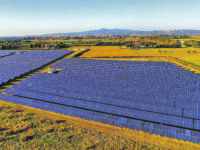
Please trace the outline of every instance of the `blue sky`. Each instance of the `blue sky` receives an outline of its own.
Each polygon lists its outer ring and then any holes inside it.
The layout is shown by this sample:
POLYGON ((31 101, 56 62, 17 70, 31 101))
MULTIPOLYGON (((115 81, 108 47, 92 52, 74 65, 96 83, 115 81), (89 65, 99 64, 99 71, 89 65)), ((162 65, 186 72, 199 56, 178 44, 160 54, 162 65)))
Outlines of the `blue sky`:
POLYGON ((200 0, 0 0, 0 36, 26 35, 35 34, 70 32, 90 30, 104 28, 117 28, 122 29, 145 30, 161 30, 184 29, 200 29, 200 0))

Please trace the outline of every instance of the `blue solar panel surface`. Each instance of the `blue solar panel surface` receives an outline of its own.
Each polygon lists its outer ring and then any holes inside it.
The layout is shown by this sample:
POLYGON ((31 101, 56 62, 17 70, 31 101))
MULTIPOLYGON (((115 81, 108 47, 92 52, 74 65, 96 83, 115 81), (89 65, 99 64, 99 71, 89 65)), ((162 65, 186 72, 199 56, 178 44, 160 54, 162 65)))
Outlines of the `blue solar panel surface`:
POLYGON ((167 62, 145 62, 100 60, 80 59, 64 59, 51 67, 63 70, 55 74, 39 73, 5 90, 6 93, 13 94, 14 96, 0 94, 0 99, 42 109, 73 116, 100 122, 117 126, 130 128, 169 137, 200 143, 200 76, 189 71, 167 62))
POLYGON ((21 53, 26 51, 18 50, 0 50, 0 59, 2 57, 9 56, 14 53, 21 53))

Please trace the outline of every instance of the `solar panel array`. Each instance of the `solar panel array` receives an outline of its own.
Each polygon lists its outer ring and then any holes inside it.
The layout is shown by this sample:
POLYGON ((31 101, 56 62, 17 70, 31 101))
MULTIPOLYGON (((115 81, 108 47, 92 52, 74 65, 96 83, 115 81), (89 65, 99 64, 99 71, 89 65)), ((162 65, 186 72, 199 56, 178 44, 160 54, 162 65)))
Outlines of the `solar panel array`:
MULTIPOLYGON (((39 50, 37 51, 31 51, 14 55, 7 57, 0 58, 0 84, 8 82, 11 79, 13 79, 31 71, 33 71, 65 55, 71 52, 72 51, 47 51, 49 50, 45 51, 39 50)), ((16 51, 14 52, 18 52, 20 51, 16 51)), ((6 52, 11 52, 9 51, 8 51, 6 52)), ((4 54, 6 54, 5 51, 4 54)))
POLYGON ((146 62, 98 60, 82 59, 66 59, 52 66, 54 68, 64 69, 56 74, 45 74, 39 73, 15 85, 11 88, 6 89, 6 93, 12 94, 15 96, 5 95, 0 95, 0 99, 42 109, 73 116, 95 121, 113 125, 147 132, 188 141, 200 143, 200 76, 186 70, 168 62, 146 62))

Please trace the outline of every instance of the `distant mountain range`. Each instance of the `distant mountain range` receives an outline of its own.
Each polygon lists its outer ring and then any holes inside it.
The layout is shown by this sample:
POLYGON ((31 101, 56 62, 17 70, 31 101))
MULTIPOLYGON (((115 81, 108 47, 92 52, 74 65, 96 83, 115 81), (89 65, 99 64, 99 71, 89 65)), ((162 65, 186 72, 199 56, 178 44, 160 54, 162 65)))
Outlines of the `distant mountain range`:
POLYGON ((87 35, 144 35, 159 34, 176 35, 200 35, 200 30, 156 30, 150 31, 134 30, 118 29, 103 29, 105 28, 97 30, 92 30, 81 32, 62 33, 46 34, 42 36, 72 36, 85 35, 89 36, 87 35))
POLYGON ((78 32, 60 33, 56 33, 48 34, 36 35, 18 36, 0 36, 0 38, 11 38, 28 37, 42 37, 59 36, 90 36, 94 35, 98 36, 109 35, 147 35, 158 34, 175 35, 200 35, 200 30, 189 30, 191 29, 185 30, 158 30, 148 31, 136 30, 118 29, 109 29, 101 28, 103 29, 95 30, 91 30, 82 32, 78 32))

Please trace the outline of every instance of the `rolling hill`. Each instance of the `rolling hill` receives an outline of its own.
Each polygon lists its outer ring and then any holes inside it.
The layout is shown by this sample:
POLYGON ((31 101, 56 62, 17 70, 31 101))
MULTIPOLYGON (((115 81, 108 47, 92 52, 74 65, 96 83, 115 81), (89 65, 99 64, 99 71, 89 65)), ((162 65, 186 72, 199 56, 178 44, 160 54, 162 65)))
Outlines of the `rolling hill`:
POLYGON ((70 36, 87 35, 147 35, 158 34, 175 35, 200 35, 200 30, 158 30, 148 31, 136 30, 118 29, 109 29, 101 28, 103 29, 96 30, 92 30, 81 32, 76 32, 64 33, 60 33, 46 34, 42 36, 70 36))

